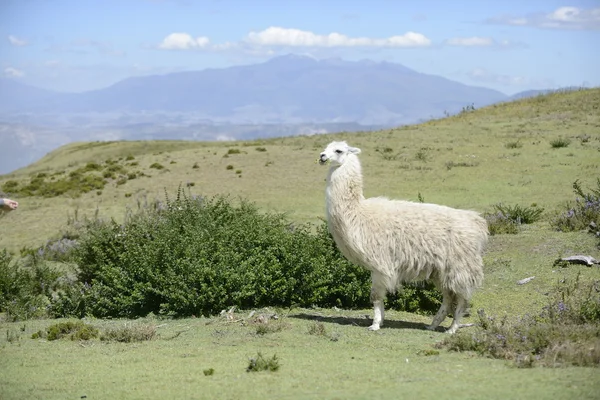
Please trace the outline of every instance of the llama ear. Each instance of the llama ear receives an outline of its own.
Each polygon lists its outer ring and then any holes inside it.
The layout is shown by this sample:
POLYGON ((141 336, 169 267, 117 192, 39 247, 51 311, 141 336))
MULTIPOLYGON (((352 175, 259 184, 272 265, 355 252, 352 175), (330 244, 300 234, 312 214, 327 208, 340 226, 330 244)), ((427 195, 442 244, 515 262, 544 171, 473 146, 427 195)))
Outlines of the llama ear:
POLYGON ((350 153, 357 155, 361 153, 361 149, 356 147, 349 147, 348 150, 350 153))

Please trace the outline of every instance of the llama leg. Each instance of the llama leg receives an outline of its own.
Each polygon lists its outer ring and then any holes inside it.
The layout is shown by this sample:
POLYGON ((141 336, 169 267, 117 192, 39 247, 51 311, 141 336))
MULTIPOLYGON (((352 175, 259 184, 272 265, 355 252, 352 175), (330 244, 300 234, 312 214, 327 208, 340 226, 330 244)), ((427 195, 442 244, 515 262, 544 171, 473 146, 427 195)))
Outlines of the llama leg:
POLYGON ((441 305, 438 311, 434 317, 431 325, 426 328, 429 330, 434 330, 441 324, 448 314, 452 309, 452 307, 454 300, 454 295, 448 291, 443 291, 443 300, 441 305))
POLYGON ((454 316, 453 321, 451 325, 446 332, 447 333, 451 334, 455 333, 458 329, 460 325, 460 321, 467 307, 467 300, 463 297, 457 294, 457 302, 456 307, 454 311, 454 316))
POLYGON ((385 286, 383 286, 378 278, 380 278, 374 274, 372 274, 372 284, 371 293, 370 297, 374 307, 374 316, 372 325, 367 329, 374 331, 379 330, 381 325, 383 325, 384 315, 384 302, 386 291, 385 286))

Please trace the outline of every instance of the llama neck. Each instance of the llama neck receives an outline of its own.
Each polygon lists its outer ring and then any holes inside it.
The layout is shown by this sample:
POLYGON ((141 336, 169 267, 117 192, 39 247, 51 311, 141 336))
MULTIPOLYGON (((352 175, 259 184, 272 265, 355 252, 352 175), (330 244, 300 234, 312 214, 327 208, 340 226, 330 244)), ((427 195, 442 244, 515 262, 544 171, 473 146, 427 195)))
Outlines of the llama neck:
POLYGON ((333 215, 339 212, 347 213, 355 207, 359 205, 360 201, 364 199, 363 192, 363 182, 361 166, 358 157, 350 155, 343 165, 335 166, 331 167, 328 178, 327 193, 327 204, 329 213, 333 215))

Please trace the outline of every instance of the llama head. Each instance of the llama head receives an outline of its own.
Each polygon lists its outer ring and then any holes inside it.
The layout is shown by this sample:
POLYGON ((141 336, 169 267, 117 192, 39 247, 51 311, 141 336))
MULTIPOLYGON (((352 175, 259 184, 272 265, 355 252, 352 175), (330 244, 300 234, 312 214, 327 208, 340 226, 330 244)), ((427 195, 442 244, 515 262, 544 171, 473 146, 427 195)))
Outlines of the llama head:
POLYGON ((349 146, 345 141, 335 141, 330 143, 320 155, 318 160, 321 165, 323 165, 329 162, 339 165, 343 164, 347 159, 349 155, 358 155, 362 151, 358 148, 349 146))

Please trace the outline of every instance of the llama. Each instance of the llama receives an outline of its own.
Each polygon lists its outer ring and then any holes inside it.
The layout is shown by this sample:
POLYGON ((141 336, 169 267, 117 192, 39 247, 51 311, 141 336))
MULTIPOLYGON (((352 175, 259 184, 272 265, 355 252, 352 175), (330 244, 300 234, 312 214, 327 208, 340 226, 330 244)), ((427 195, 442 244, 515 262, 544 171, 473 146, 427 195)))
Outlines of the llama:
POLYGON ((328 228, 341 252, 348 260, 369 270, 372 278, 371 299, 374 309, 373 322, 369 329, 375 331, 380 329, 384 319, 384 307, 383 302, 388 291, 393 293, 403 282, 420 281, 432 281, 443 294, 442 304, 428 329, 435 330, 449 313, 453 313, 453 322, 446 332, 455 333, 473 291, 483 283, 483 265, 482 254, 488 238, 487 223, 478 213, 439 205, 388 199, 384 197, 364 199, 362 170, 358 155, 362 151, 343 142, 331 142, 320 155, 318 160, 321 165, 331 163, 326 186, 326 207, 328 228))

